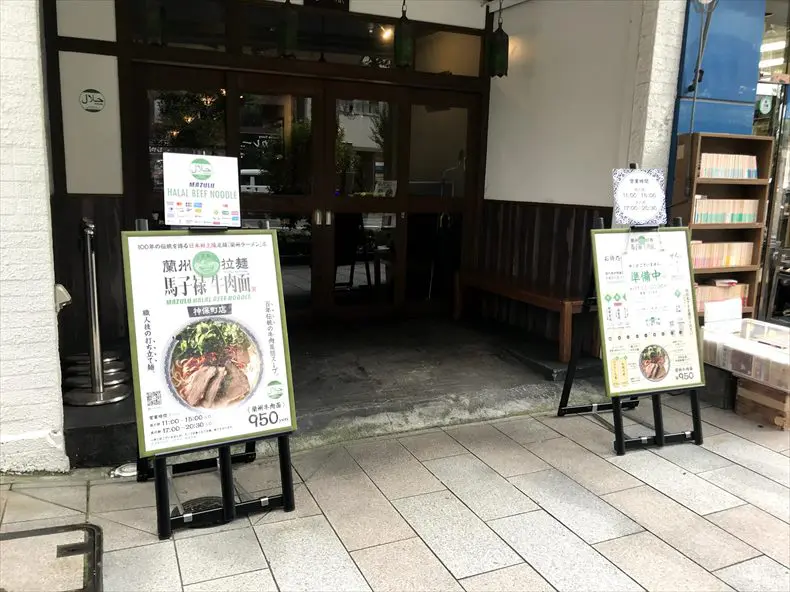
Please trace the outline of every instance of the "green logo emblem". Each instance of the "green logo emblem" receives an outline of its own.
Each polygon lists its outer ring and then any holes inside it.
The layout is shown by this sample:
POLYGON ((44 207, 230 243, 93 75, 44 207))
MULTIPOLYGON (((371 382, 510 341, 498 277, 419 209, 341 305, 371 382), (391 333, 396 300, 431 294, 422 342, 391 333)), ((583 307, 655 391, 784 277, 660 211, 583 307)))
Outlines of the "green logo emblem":
POLYGON ((209 161, 204 158, 195 158, 190 165, 190 172, 194 178, 200 181, 204 181, 210 178, 212 174, 212 167, 209 161))
POLYGON ((267 386, 268 396, 273 399, 277 399, 281 397, 284 393, 284 389, 282 384, 278 381, 271 381, 267 386))
POLYGON ((194 256, 192 263, 192 270, 203 277, 212 277, 216 275, 220 269, 220 259, 213 253, 209 251, 201 251, 194 256))

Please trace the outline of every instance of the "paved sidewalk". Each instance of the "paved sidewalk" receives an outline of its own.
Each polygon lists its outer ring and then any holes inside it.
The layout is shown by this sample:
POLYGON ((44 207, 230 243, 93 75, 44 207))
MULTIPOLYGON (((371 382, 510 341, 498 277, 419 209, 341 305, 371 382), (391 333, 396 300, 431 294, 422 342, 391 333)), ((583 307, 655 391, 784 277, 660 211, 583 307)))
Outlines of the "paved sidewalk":
MULTIPOLYGON (((278 510, 211 529, 177 531, 173 540, 162 542, 156 538, 153 484, 106 480, 90 474, 47 478, 3 478, 1 533, 87 521, 104 529, 104 586, 106 591, 387 590, 521 591, 526 590, 697 590, 790 591, 790 432, 773 431, 716 408, 704 408, 704 445, 683 444, 616 457, 612 451, 612 435, 591 417, 525 417, 359 441, 293 455, 297 511, 287 514, 278 510)), ((275 492, 279 471, 271 458, 235 470, 240 484, 250 492, 275 492)), ((181 500, 219 493, 219 481, 212 473, 175 478, 181 500)), ((691 429, 688 402, 676 396, 664 409, 666 431, 691 429)), ((628 414, 626 430, 631 437, 644 434, 652 412, 648 402, 628 414)), ((3 580, 14 568, 30 570, 30 566, 9 566, 0 555, 3 580)))

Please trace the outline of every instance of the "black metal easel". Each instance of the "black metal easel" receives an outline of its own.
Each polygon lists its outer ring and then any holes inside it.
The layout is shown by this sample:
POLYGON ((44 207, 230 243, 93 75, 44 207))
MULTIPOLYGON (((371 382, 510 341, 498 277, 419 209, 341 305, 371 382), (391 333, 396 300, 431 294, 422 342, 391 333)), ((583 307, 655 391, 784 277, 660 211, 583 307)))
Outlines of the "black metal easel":
MULTIPOLYGON (((598 421, 613 431, 615 438, 613 445, 616 455, 624 455, 627 450, 682 442, 693 440, 697 445, 701 445, 703 441, 698 395, 696 389, 684 389, 634 395, 612 396, 609 403, 581 405, 568 405, 583 340, 582 331, 574 327, 571 354, 557 412, 558 417, 575 414, 594 413, 598 421), (663 415, 660 398, 662 394, 678 395, 689 392, 693 430, 668 434, 664 432, 663 415), (637 408, 640 398, 650 396, 652 401, 655 435, 636 438, 626 438, 624 431, 622 411, 637 408), (596 414, 601 411, 613 411, 613 425, 596 414)), ((590 313, 593 306, 597 306, 595 275, 593 270, 587 294, 583 302, 581 315, 586 335, 591 332, 590 313)), ((603 218, 595 218, 593 229, 604 229, 603 218)), ((659 227, 638 227, 631 230, 648 231, 657 231, 659 227)), ((682 218, 675 218, 672 222, 673 227, 682 226, 682 218)))
MULTIPOLYGON (((155 455, 153 459, 140 457, 138 451, 137 470, 137 481, 144 482, 154 477, 158 535, 161 540, 169 539, 174 529, 187 527, 192 528, 212 526, 230 522, 238 516, 280 508, 287 512, 295 511, 295 501, 290 448, 290 432, 213 446, 202 447, 161 455, 155 455), (253 462, 256 458, 256 442, 277 437, 281 487, 282 492, 276 495, 253 498, 239 486, 240 502, 236 502, 236 486, 233 479, 233 464, 253 462), (219 469, 221 492, 221 504, 216 504, 214 498, 205 498, 181 503, 177 501, 175 510, 171 511, 170 500, 170 484, 175 475, 212 470, 219 469), (168 465, 166 458, 215 448, 218 450, 218 457, 177 463, 168 465), (232 454, 231 447, 243 443, 245 447, 244 453, 232 454)), ((199 227, 187 229, 196 233, 218 233, 226 231, 226 227, 199 227)), ((147 230, 147 220, 137 220, 135 230, 147 230)))

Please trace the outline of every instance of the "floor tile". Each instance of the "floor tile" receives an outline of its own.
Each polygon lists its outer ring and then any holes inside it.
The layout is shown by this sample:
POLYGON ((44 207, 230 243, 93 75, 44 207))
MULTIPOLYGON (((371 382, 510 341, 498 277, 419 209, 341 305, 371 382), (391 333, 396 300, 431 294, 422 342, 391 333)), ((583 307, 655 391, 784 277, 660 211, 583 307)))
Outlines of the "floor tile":
POLYGON ((503 476, 508 477, 546 469, 548 466, 526 449, 491 425, 480 424, 446 429, 445 431, 492 468, 503 476))
POLYGON ((771 426, 760 427, 759 422, 737 415, 731 410, 724 410, 713 407, 703 410, 701 414, 704 421, 717 426, 726 431, 734 434, 777 452, 790 448, 790 431, 783 431, 771 426))
MULTIPOLYGON (((601 425, 604 427, 600 420, 603 420, 612 426, 614 421, 612 411, 598 411, 594 413, 585 414, 581 416, 597 425, 601 425)), ((637 424, 634 420, 623 415, 623 423, 624 427, 637 424)), ((644 405, 644 399, 642 403, 644 405)))
MULTIPOLYGON (((295 510, 291 512, 285 512, 282 507, 260 514, 253 514, 249 515, 250 520, 254 525, 261 524, 266 524, 313 516, 322 514, 319 507, 305 485, 300 483, 294 486, 295 506, 295 510)), ((254 497, 261 497, 265 495, 279 494, 280 489, 263 492, 259 492, 253 493, 254 497)))
POLYGON ((175 544, 184 585, 201 581, 212 580, 250 571, 265 569, 267 564, 255 534, 251 528, 241 529, 178 540, 175 544))
POLYGON ((664 495, 647 486, 607 495, 602 498, 623 512, 639 524, 706 569, 715 570, 757 556, 759 552, 720 528, 664 495))
POLYGON ((731 466, 701 474, 700 477, 710 482, 786 522, 790 522, 790 489, 779 484, 739 465, 731 465, 731 466))
MULTIPOLYGON (((690 414, 691 411, 689 394, 682 394, 684 395, 666 396, 662 398, 663 404, 679 411, 690 414)), ((711 407, 711 404, 701 400, 699 400, 699 405, 700 409, 705 409, 711 407)))
POLYGON ((308 481, 309 490, 348 550, 354 550, 380 544, 403 540, 414 536, 413 532, 384 496, 367 476, 361 472, 354 474, 308 481))
POLYGON ((591 591, 642 590, 637 584, 597 552, 550 515, 543 511, 538 511, 497 520, 490 523, 491 527, 507 542, 557 590, 578 592, 591 591))
POLYGON ((63 526, 85 523, 87 517, 85 514, 77 513, 73 515, 63 517, 51 518, 19 522, 3 522, 0 526, 0 533, 7 533, 63 526))
POLYGON ((22 492, 7 491, 3 494, 6 500, 6 506, 3 515, 3 524, 12 522, 16 522, 73 516, 81 515, 83 513, 53 503, 37 499, 22 492))
POLYGON ((326 520, 322 515, 290 521, 256 526, 255 530, 270 565, 273 575, 281 590, 292 591, 351 591, 370 590, 363 577, 326 520))
POLYGON ((515 441, 523 445, 561 437, 561 435, 533 418, 529 417, 524 418, 503 420, 490 423, 496 428, 515 441))
POLYGON ((110 552, 103 555, 104 584, 104 592, 155 591, 176 591, 181 589, 181 582, 174 544, 171 540, 155 544, 110 552))
POLYGON ((47 487, 14 487, 13 492, 21 493, 40 500, 50 502, 83 513, 87 512, 87 484, 80 485, 47 487))
POLYGON ((293 455, 292 462, 298 473, 301 480, 307 483, 329 477, 338 477, 349 475, 359 474, 363 471, 344 447, 340 446, 313 450, 293 455))
POLYGON ((790 488, 790 464, 785 456, 737 436, 729 434, 724 434, 705 439, 703 446, 715 453, 729 459, 785 486, 790 488))
POLYGON ((655 454, 692 473, 697 474, 704 471, 708 471, 732 465, 731 461, 713 453, 700 446, 688 442, 651 449, 655 454))
POLYGON ((467 454, 429 461, 424 464, 435 475, 478 516, 485 521, 539 509, 537 505, 504 478, 473 455, 467 454))
POLYGON ((454 576, 459 579, 520 563, 518 556, 501 540, 492 532, 490 528, 449 492, 439 492, 394 501, 396 507, 454 576))
POLYGON ((750 505, 746 505, 708 516, 709 520, 748 544, 785 566, 790 568, 790 525, 750 505))
POLYGON ((270 571, 267 569, 263 569, 246 573, 189 585, 183 587, 184 592, 220 592, 224 591, 243 592, 276 592, 278 590, 270 571))
POLYGON ((623 514, 589 491, 558 471, 552 470, 514 477, 510 481, 534 500, 543 508, 587 543, 594 543, 638 532, 643 529, 623 514))
MULTIPOLYGON (((88 518, 88 522, 102 528, 103 536, 103 547, 106 552, 152 544, 159 542, 156 532, 156 520, 153 516, 152 525, 141 528, 129 525, 122 522, 108 518, 103 515, 91 514, 88 518)), ((141 512, 137 508, 136 510, 118 511, 120 513, 141 512)), ((149 513, 154 514, 153 509, 148 509, 149 513)), ((117 513, 107 513, 112 515, 117 513)), ((123 516, 120 520, 125 519, 123 516)))
POLYGON ((596 549, 648 591, 679 590, 695 592, 731 591, 732 589, 710 573, 652 534, 647 531, 594 545, 596 549))
POLYGON ((605 458, 614 457, 615 453, 613 448, 614 434, 593 420, 578 416, 570 417, 539 417, 542 423, 594 453, 605 458))
MULTIPOLYGON (((636 437, 655 434, 652 404, 648 399, 643 399, 635 409, 624 411, 625 416, 637 422, 636 424, 625 428, 626 433, 631 437, 636 437)), ((665 433, 675 433, 693 430, 692 419, 690 415, 662 404, 662 413, 665 433)), ((703 422, 702 429, 704 437, 712 436, 724 432, 720 428, 703 422)))
POLYGON ((785 592, 790 590, 790 570, 767 557, 762 556, 757 558, 716 571, 715 575, 736 589, 752 592, 785 592))
POLYGON ((0 589, 14 591, 58 591, 84 589, 84 557, 77 555, 58 557, 58 546, 81 544, 86 541, 85 531, 70 531, 39 536, 0 540, 0 589))
POLYGON ((467 592, 553 592, 554 588, 531 567, 526 562, 518 565, 501 569, 461 580, 461 584, 467 592))
POLYGON ((632 476, 579 445, 565 438, 559 438, 529 445, 528 449, 539 457, 591 491, 599 495, 638 486, 643 484, 632 476))
POLYGON ((352 456, 388 499, 393 499, 444 490, 444 487, 413 455, 396 440, 387 441, 346 446, 352 456))
POLYGON ((420 539, 414 538, 404 541, 391 543, 357 551, 352 553, 353 558, 373 590, 377 592, 405 592, 410 591, 419 592, 427 590, 439 592, 450 591, 462 591, 461 587, 447 570, 420 539))
POLYGON ((699 514, 706 514, 741 505, 743 501, 724 491, 693 474, 646 450, 633 452, 609 460, 614 464, 630 473, 634 476, 699 514))
POLYGON ((153 482, 109 482, 111 483, 91 484, 89 488, 89 513, 97 513, 156 506, 153 482))
POLYGON ((431 460, 466 453, 466 449, 444 432, 442 431, 420 435, 404 437, 398 439, 415 457, 421 461, 431 460))
MULTIPOLYGON (((266 459, 252 463, 235 465, 233 471, 234 480, 245 490, 248 492, 260 491, 281 488, 279 460, 275 457, 266 459)), ((294 483, 300 483, 301 479, 297 471, 292 469, 292 474, 294 483)))

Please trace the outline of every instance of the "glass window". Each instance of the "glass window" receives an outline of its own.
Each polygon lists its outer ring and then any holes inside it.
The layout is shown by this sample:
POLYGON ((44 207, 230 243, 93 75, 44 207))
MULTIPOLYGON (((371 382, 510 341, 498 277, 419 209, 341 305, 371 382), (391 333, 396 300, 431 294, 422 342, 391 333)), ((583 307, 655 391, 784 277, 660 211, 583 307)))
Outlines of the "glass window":
POLYGON ((397 107, 389 102, 350 100, 339 100, 336 105, 337 127, 335 150, 336 163, 336 176, 335 195, 339 197, 349 196, 366 197, 394 197, 397 190, 397 107))
POLYGON ((766 13, 765 27, 760 50, 760 59, 759 64, 760 80, 766 82, 781 82, 776 76, 788 73, 788 64, 785 58, 788 43, 787 8, 776 12, 771 11, 766 13))
POLYGON ((198 49, 225 51, 226 45, 226 15, 224 2, 220 0, 138 0, 129 3, 131 13, 134 42, 152 45, 198 49))
POLYGON ((466 76, 479 76, 480 70, 481 36, 437 30, 425 30, 415 39, 415 71, 431 73, 442 73, 466 76))
POLYGON ((466 168, 467 108, 438 108, 422 105, 412 105, 409 182, 409 195, 414 196, 447 197, 459 197, 464 195, 466 168))
POLYGON ((261 95, 245 93, 241 97, 240 122, 240 150, 239 167, 241 193, 296 195, 309 194, 311 190, 312 170, 312 135, 311 120, 312 98, 289 95, 261 95))
POLYGON ((409 214, 407 232, 406 299, 413 302, 438 301, 451 304, 454 292, 454 276, 460 265, 462 220, 460 215, 452 214, 409 214))
MULTIPOLYGON (((354 15, 340 13, 334 14, 292 7, 297 14, 297 45, 293 49, 295 59, 383 68, 392 67, 394 29, 391 24, 364 20, 354 15)), ((278 47, 278 30, 283 19, 283 8, 276 6, 269 6, 244 3, 242 7, 246 32, 243 48, 244 53, 278 58, 280 54, 278 47)))
POLYGON ((224 89, 203 92, 148 90, 149 126, 149 166, 152 189, 162 191, 163 183, 162 152, 171 152, 193 154, 222 155, 226 154, 225 124, 226 98, 224 89))

